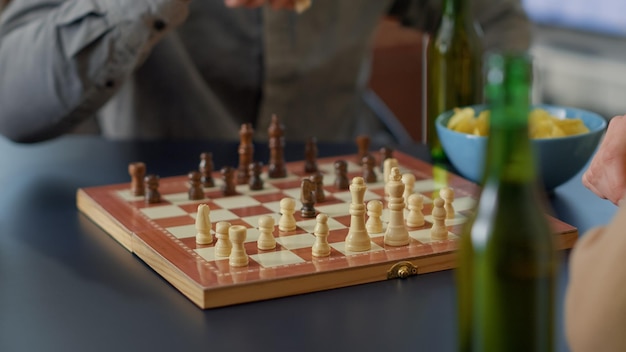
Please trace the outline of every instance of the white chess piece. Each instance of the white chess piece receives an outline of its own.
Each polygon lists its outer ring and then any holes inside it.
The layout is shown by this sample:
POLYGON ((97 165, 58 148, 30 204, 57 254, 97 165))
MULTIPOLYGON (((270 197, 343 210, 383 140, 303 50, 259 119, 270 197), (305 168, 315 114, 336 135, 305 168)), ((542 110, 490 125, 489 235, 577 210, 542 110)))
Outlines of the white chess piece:
POLYGON ((446 216, 446 212, 444 208, 444 200, 440 198, 436 198, 434 201, 434 206, 431 214, 433 219, 433 224, 431 228, 430 235, 433 240, 443 240, 447 239, 448 235, 448 231, 445 222, 446 216))
POLYGON ((406 245, 410 242, 408 231, 406 227, 404 216, 404 207, 405 207, 403 195, 404 191, 404 185, 401 180, 401 175, 398 167, 393 167, 391 171, 386 187, 388 195, 389 222, 384 236, 384 244, 391 246, 399 246, 406 245))
POLYGON ((213 238, 211 232, 210 207, 206 204, 199 204, 197 210, 197 214, 195 222, 196 234, 196 243, 205 245, 213 243, 213 238))
POLYGON ((444 208, 446 212, 446 219, 454 219, 455 217, 455 211, 453 206, 454 196, 454 190, 448 187, 445 187, 440 190, 440 196, 444 201, 444 208))
POLYGON ((384 160, 383 165, 383 178, 385 185, 389 180, 389 176, 393 167, 397 167, 399 166, 398 161, 396 158, 388 158, 384 160))
POLYGON ((244 243, 246 239, 247 235, 247 228, 242 225, 231 225, 228 231, 230 242, 231 242, 232 248, 229 258, 229 265, 233 267, 238 267, 247 266, 249 261, 248 256, 245 250, 244 243))
POLYGON ((230 255, 232 247, 230 242, 229 235, 229 229, 231 225, 229 222, 221 221, 216 224, 216 230, 215 228, 216 236, 217 240, 214 248, 216 257, 227 257, 230 255))
POLYGON ((350 187, 350 191, 352 196, 352 200, 350 206, 349 211, 351 215, 351 219, 349 231, 346 237, 346 250, 356 252, 366 251, 371 249, 371 240, 365 226, 365 214, 364 195, 367 187, 362 177, 357 176, 353 178, 350 187))
POLYGON ((407 216, 406 221, 407 226, 412 227, 418 227, 423 226, 425 222, 423 212, 422 213, 423 205, 423 195, 418 193, 413 193, 408 198, 408 204, 409 212, 407 216))
POLYGON ((279 220, 279 230, 284 232, 293 231, 296 229, 296 221, 294 216, 296 201, 295 203, 295 199, 289 197, 281 199, 280 204, 280 210, 281 216, 279 220))
POLYGON ((382 201, 378 200, 370 200, 367 204, 367 211, 368 219, 366 222, 366 229, 369 234, 379 233, 383 232, 383 224, 381 218, 383 209, 383 205, 382 201))
POLYGON ((405 204, 406 207, 408 207, 408 199, 410 195, 414 193, 414 187, 416 179, 414 174, 409 172, 409 173, 402 174, 402 182, 405 186, 404 188, 403 197, 405 204))
POLYGON ((260 234, 257 240, 257 248, 264 250, 270 250, 276 248, 276 241, 273 234, 274 230, 275 224, 274 218, 268 215, 264 215, 259 218, 258 222, 260 234))
POLYGON ((314 231, 315 241, 312 247, 312 255, 316 257, 321 257, 330 255, 331 250, 327 238, 329 234, 329 228, 327 224, 328 217, 325 213, 321 213, 317 215, 316 220, 317 222, 314 231))

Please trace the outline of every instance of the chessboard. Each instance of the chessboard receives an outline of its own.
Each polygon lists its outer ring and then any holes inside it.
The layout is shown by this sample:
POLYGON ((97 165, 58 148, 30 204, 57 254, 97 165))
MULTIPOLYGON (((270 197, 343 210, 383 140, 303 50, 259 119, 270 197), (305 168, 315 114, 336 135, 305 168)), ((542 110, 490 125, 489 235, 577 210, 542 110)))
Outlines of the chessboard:
MULTIPOLYGON (((353 198, 349 190, 336 188, 334 163, 339 160, 346 161, 348 178, 362 177, 363 168, 356 154, 317 159, 317 171, 323 175, 324 202, 315 203, 315 212, 328 215, 326 240, 331 252, 325 256, 312 256, 312 248, 316 240, 316 217, 303 217, 300 213, 303 178, 308 177, 304 160, 285 163, 286 177, 274 178, 262 175, 263 187, 252 191, 248 184, 236 184, 234 194, 225 196, 223 190, 224 183, 218 171, 214 171, 214 186, 203 188, 204 199, 189 200, 189 177, 185 175, 161 178, 159 185, 161 200, 157 203, 147 203, 143 196, 135 196, 131 190, 131 182, 78 189, 77 207, 122 245, 142 260, 198 306, 204 309, 288 296, 450 269, 455 266, 455 253, 462 227, 477 199, 479 186, 456 175, 397 151, 393 156, 401 173, 414 175, 413 193, 422 195, 424 224, 417 227, 407 227, 409 244, 389 247, 384 240, 384 230, 379 233, 369 233, 371 244, 367 250, 357 252, 347 250, 346 239, 351 223, 350 205, 353 198), (198 207, 205 203, 210 210, 210 236, 214 236, 217 222, 245 226, 247 231, 243 246, 249 262, 243 266, 231 266, 228 257, 216 255, 216 240, 209 244, 198 244, 196 222, 198 207), (269 250, 260 250, 256 244, 260 236, 259 218, 270 215, 278 225, 280 221, 280 200, 291 197, 296 203, 296 230, 281 231, 277 224, 272 233, 277 246, 269 250), (443 187, 454 190, 454 216, 444 221, 449 235, 436 241, 431 236, 433 202, 443 187)), ((389 220, 382 169, 375 167, 377 180, 366 184, 363 201, 381 200, 385 205, 381 218, 384 228, 389 220)), ((549 215, 550 222, 560 249, 571 248, 579 235, 576 228, 549 215)))

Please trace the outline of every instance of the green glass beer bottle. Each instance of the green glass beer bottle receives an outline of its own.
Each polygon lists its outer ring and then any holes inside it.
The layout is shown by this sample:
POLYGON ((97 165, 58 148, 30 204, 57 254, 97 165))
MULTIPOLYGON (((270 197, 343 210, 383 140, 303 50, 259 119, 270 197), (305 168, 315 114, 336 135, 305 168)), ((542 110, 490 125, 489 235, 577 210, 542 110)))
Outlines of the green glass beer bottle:
POLYGON ((490 126, 481 194, 473 212, 463 231, 458 254, 457 283, 460 351, 552 351, 554 347, 554 299, 558 261, 553 237, 547 220, 543 190, 539 185, 531 142, 528 134, 532 73, 531 59, 525 54, 492 54, 485 61, 485 94, 490 112, 490 126))
POLYGON ((425 99, 426 115, 423 120, 424 124, 422 129, 424 141, 428 144, 434 161, 446 160, 435 127, 435 120, 438 115, 455 107, 477 104, 482 102, 482 33, 474 19, 470 0, 443 0, 443 13, 439 27, 434 36, 429 39, 426 50, 425 99))

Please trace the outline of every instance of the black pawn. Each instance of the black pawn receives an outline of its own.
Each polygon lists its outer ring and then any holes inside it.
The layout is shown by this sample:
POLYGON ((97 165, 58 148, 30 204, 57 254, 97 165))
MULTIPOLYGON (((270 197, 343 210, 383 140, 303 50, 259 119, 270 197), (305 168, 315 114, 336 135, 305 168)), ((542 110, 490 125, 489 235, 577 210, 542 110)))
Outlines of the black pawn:
POLYGON ((344 160, 339 160, 334 163, 335 174, 334 187, 341 190, 345 190, 349 189, 350 182, 347 176, 347 162, 344 160))
POLYGON ((151 174, 145 177, 144 181, 146 189, 145 194, 145 201, 150 204, 159 203, 161 200, 161 196, 158 189, 159 187, 159 176, 151 174))
POLYGON ((323 186, 324 186, 323 181, 323 175, 320 171, 315 173, 308 178, 314 183, 315 187, 316 203, 321 203, 325 201, 325 192, 323 186))
POLYGON ((205 196, 201 181, 201 176, 200 172, 196 171, 191 171, 188 175, 189 181, 188 200, 200 200, 205 198, 205 196))
POLYGON ((249 190, 262 190, 264 185, 264 181, 261 177, 263 167, 263 163, 259 162, 253 162, 249 164, 249 190))
POLYGON ((375 183, 377 180, 377 176, 374 170, 376 165, 376 161, 374 157, 370 154, 365 155, 362 160, 363 170, 363 176, 362 176, 366 183, 375 183))
POLYGON ((235 169, 229 166, 225 166, 220 171, 223 180, 223 184, 222 189, 223 195, 228 196, 236 194, 235 169))
POLYGON ((212 153, 208 152, 204 152, 200 154, 199 171, 201 175, 201 182, 204 187, 214 187, 214 180, 212 176, 212 173, 214 169, 212 153))

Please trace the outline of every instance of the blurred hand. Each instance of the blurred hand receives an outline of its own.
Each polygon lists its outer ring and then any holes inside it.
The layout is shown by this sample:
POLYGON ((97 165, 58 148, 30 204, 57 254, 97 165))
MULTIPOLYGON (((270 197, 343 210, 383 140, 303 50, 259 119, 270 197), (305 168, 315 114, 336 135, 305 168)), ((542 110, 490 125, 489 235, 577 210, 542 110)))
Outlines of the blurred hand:
POLYGON ((571 253, 569 260, 569 279, 564 302, 564 310, 565 330, 569 346, 572 352, 585 351, 626 351, 626 336, 623 329, 626 319, 626 276, 620 268, 623 259, 626 254, 626 238, 624 229, 626 229, 626 206, 622 205, 617 211, 613 218, 606 226, 590 229, 578 240, 571 253))
POLYGON ((291 10, 295 9, 296 0, 224 0, 225 5, 229 7, 243 7, 252 8, 261 6, 267 3, 274 9, 287 9, 291 10))
POLYGON ((626 188, 626 115, 613 117, 609 123, 605 136, 591 162, 589 167, 584 173, 582 177, 582 183, 586 187, 602 198, 610 200, 613 204, 618 204, 625 194, 626 188))

